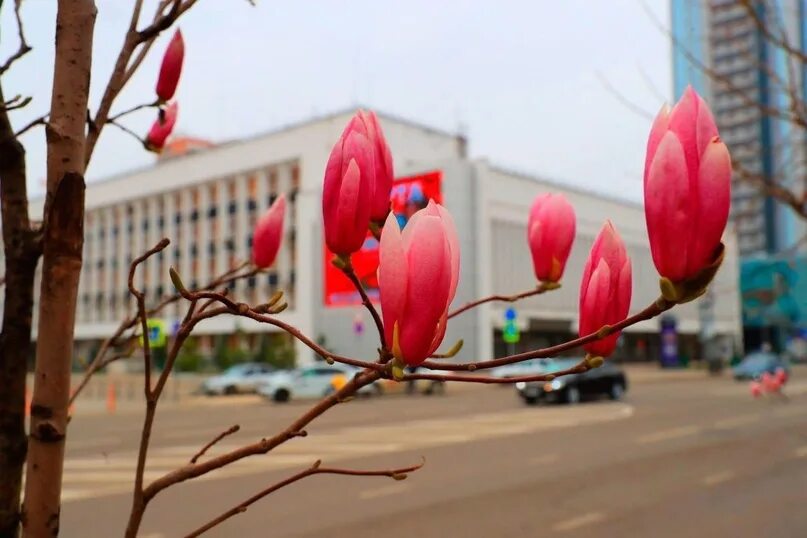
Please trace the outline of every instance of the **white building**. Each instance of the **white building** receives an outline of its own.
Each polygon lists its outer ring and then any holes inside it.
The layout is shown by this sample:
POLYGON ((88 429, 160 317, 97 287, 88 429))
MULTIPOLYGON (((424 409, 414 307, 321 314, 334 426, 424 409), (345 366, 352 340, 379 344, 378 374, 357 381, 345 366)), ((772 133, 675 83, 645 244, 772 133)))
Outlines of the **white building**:
MULTIPOLYGON (((77 353, 85 357, 99 340, 109 336, 133 307, 125 282, 130 260, 166 236, 173 242, 162 254, 151 258, 137 275, 137 282, 151 304, 173 290, 167 267, 176 266, 187 286, 200 285, 249 256, 251 231, 256 219, 279 193, 285 192, 290 200, 285 238, 277 262, 267 275, 240 282, 232 293, 241 300, 257 305, 278 289, 284 290, 290 307, 280 315, 314 339, 325 337, 329 350, 367 358, 374 356, 377 341, 370 317, 357 306, 326 307, 324 303, 324 254, 321 215, 322 180, 328 154, 353 112, 346 111, 243 140, 227 143, 199 152, 160 161, 156 165, 87 185, 84 264, 80 286, 76 327, 77 353), (358 314, 366 327, 362 334, 352 331, 358 314)), ((578 289, 584 261, 594 237, 605 220, 611 218, 627 243, 634 267, 633 311, 643 308, 658 297, 657 279, 647 243, 642 207, 515 173, 466 157, 464 138, 381 114, 380 119, 392 150, 397 178, 434 170, 441 172, 444 203, 455 217, 460 236, 462 253, 461 276, 455 306, 492 293, 516 293, 536 286, 526 241, 526 222, 531 201, 539 192, 564 192, 578 211, 578 234, 560 290, 520 302, 516 307, 523 337, 518 349, 560 342, 576 330, 578 289)), ((463 337, 462 359, 487 358, 505 351, 496 332, 502 327, 505 304, 486 304, 451 321, 444 347, 463 337)), ((726 261, 715 282, 714 330, 736 343, 741 334, 734 236, 728 236, 726 261)), ((196 330, 204 349, 212 349, 214 335, 244 334, 244 345, 256 346, 255 335, 275 328, 224 315, 204 322, 196 330)), ((627 358, 656 358, 658 346, 658 320, 649 321, 629 329, 622 355, 627 358)), ((676 307, 679 330, 693 355, 693 337, 701 329, 696 303, 676 307)), ((186 304, 180 303, 162 313, 169 326, 183 314, 186 304)), ((314 360, 314 353, 298 342, 296 348, 298 363, 314 360)), ((42 215, 41 200, 32 202, 32 216, 42 215)))

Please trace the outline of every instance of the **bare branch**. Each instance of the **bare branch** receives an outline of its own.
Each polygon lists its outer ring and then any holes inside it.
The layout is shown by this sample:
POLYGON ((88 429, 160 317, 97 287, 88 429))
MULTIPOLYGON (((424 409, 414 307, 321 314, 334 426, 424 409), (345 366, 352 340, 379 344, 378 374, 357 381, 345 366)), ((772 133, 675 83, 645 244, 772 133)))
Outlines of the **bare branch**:
POLYGON ((542 282, 539 286, 532 290, 508 296, 502 295, 493 295, 476 300, 465 305, 453 311, 448 314, 448 319, 458 316, 468 310, 485 303, 489 302, 500 301, 512 303, 521 299, 541 294, 559 288, 561 284, 555 283, 550 283, 542 282))
POLYGON ((739 0, 740 5, 741 4, 761 35, 768 41, 802 63, 807 63, 807 54, 803 51, 791 45, 783 30, 781 36, 774 34, 766 23, 757 11, 754 3, 749 0, 739 0))
POLYGON ((24 28, 20 13, 21 6, 23 0, 15 0, 14 9, 20 43, 18 50, 7 59, 0 67, 0 76, 10 69, 14 62, 32 50, 32 47, 29 46, 24 35, 24 28))
POLYGON ((236 424, 223 431, 205 445, 190 459, 190 463, 195 463, 213 446, 224 438, 237 432, 240 430, 240 425, 236 424))
POLYGON ((32 97, 28 96, 24 98, 19 94, 8 100, 3 102, 2 107, 4 111, 10 111, 20 109, 28 105, 32 101, 32 97))
POLYGON ((137 140, 143 145, 146 144, 145 140, 137 133, 120 123, 116 121, 110 119, 105 122, 116 127, 123 131, 137 140))
POLYGON ((624 106, 637 115, 651 121, 654 119, 655 115, 652 113, 637 105, 629 99, 619 90, 613 86, 610 82, 601 72, 597 71, 596 76, 604 88, 624 106))
POLYGON ((378 332, 381 345, 382 354, 386 354, 389 348, 385 338, 383 323, 379 314, 375 307, 369 298, 361 282, 355 272, 348 259, 347 263, 340 262, 337 266, 344 273, 354 286, 359 293, 362 299, 362 303, 372 316, 378 332))
POLYGON ((556 356, 565 351, 579 347, 614 333, 639 322, 653 318, 675 306, 662 298, 658 300, 638 313, 614 325, 602 327, 599 331, 583 337, 577 338, 555 346, 539 350, 535 350, 502 358, 483 361, 466 363, 445 363, 429 361, 422 362, 421 367, 433 370, 468 371, 482 370, 515 363, 536 358, 550 358, 556 356))
POLYGON ((307 469, 302 471, 267 488, 250 497, 236 506, 218 516, 209 522, 188 534, 185 538, 194 538, 199 536, 234 516, 246 512, 249 506, 274 492, 309 476, 320 474, 331 474, 353 476, 380 476, 392 478, 396 480, 404 480, 408 474, 421 469, 425 463, 425 458, 420 464, 396 469, 370 471, 336 468, 321 467, 321 461, 317 461, 307 469))
POLYGON ((153 101, 155 102, 141 104, 133 107, 110 117, 108 121, 113 122, 125 116, 145 108, 154 108, 159 107, 159 101, 153 101))
POLYGON ((20 129, 14 133, 14 137, 17 138, 29 130, 39 125, 47 125, 48 113, 33 120, 20 129))

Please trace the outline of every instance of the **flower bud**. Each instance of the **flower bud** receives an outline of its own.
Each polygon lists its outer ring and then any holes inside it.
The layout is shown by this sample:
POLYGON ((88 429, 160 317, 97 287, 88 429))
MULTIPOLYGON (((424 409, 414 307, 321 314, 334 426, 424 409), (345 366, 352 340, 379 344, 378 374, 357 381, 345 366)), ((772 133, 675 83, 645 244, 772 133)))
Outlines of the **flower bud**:
POLYGON ((156 94, 161 101, 166 102, 173 98, 176 91, 182 68, 184 56, 184 43, 181 32, 178 28, 166 49, 163 58, 156 87, 156 94))
POLYGON ((258 221, 254 230, 252 246, 252 260, 255 266, 261 268, 265 268, 272 265, 276 257, 280 247, 283 234, 286 203, 285 195, 281 194, 258 221))
POLYGON ((174 102, 165 109, 158 112, 158 117, 153 124, 147 136, 145 143, 146 148, 157 153, 161 152, 165 144, 166 140, 173 130, 177 119, 178 111, 178 103, 174 102))
POLYGON ((530 212, 528 224, 528 241, 532 256, 535 275, 539 281, 553 283, 559 281, 562 276, 575 236, 576 223, 574 209, 562 194, 542 194, 535 198, 530 212))

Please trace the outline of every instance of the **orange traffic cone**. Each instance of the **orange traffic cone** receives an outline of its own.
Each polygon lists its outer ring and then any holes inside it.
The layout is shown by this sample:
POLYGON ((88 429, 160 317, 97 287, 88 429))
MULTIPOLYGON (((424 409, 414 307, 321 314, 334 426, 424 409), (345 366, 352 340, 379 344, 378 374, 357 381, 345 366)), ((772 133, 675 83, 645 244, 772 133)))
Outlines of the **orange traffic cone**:
POLYGON ((25 409, 24 407, 25 416, 28 417, 30 416, 31 406, 31 395, 29 390, 26 386, 25 395, 25 409))
POLYGON ((108 413, 113 414, 116 410, 116 388, 114 382, 108 382, 106 405, 108 413))

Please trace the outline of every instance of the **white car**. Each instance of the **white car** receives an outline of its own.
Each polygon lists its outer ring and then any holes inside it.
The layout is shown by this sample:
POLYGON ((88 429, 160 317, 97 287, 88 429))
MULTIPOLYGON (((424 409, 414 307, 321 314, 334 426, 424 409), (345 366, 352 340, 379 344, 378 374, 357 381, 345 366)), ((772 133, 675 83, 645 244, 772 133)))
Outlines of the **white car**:
MULTIPOLYGON (((348 381, 361 370, 341 365, 326 365, 308 366, 297 370, 279 372, 273 375, 258 387, 257 392, 266 398, 278 402, 286 402, 292 399, 319 398, 332 393, 338 385, 338 376, 344 376, 344 381, 348 381)), ((381 394, 381 387, 377 382, 363 387, 357 392, 361 395, 381 394)))
POLYGON ((232 366, 219 375, 208 378, 202 384, 201 389, 204 394, 211 395, 220 395, 224 394, 229 395, 243 393, 254 393, 260 384, 266 381, 278 371, 270 365, 259 363, 243 363, 232 366))
POLYGON ((529 375, 539 375, 547 372, 550 365, 550 361, 546 359, 531 359, 522 362, 498 367, 490 371, 492 376, 504 379, 529 375))

